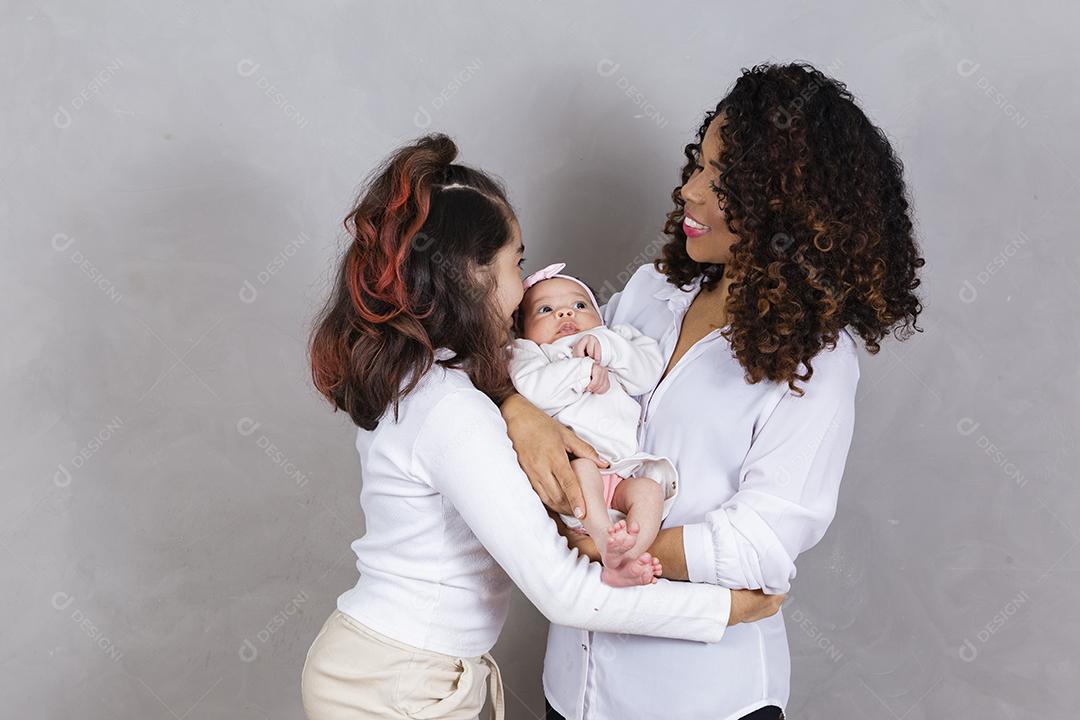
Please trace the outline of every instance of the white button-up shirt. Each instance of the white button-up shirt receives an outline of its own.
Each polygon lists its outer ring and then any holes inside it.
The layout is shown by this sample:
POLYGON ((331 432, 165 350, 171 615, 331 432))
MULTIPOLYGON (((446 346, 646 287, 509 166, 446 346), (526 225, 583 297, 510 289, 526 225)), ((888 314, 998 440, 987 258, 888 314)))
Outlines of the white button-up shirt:
MULTIPOLYGON (((679 494, 663 527, 684 526, 684 547, 690 581, 786 594, 796 573, 794 558, 820 541, 834 515, 840 483, 853 430, 854 402, 859 372, 854 339, 844 330, 835 348, 822 350, 811 362, 813 374, 799 397, 785 383, 763 382, 749 385, 727 342, 716 329, 695 343, 651 392, 641 397, 643 423, 640 428, 642 450, 673 459, 680 475, 679 494)), ((554 624, 550 627, 543 676, 545 694, 552 706, 569 720, 621 718, 677 720, 737 718, 767 704, 786 707, 789 693, 790 659, 782 612, 762 621, 729 627, 722 641, 714 644, 581 630, 554 624)), ((700 289, 700 277, 686 290, 677 289, 649 263, 638 270, 623 289, 602 310, 606 324, 627 323, 658 340, 667 360, 671 359, 687 309, 700 289)))

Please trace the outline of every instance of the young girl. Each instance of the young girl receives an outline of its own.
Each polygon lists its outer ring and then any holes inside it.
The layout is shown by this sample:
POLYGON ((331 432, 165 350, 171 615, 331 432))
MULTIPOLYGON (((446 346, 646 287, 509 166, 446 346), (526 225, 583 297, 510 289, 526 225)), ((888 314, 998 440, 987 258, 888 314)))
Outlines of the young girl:
MULTIPOLYGON (((301 679, 304 710, 312 720, 352 718, 475 718, 483 706, 489 677, 496 718, 504 714, 498 668, 489 653, 506 619, 512 581, 553 622, 581 628, 715 643, 724 636, 726 625, 775 614, 780 599, 708 585, 668 582, 614 589, 600 581, 601 569, 569 549, 520 468, 495 400, 511 393, 506 354, 512 315, 523 294, 519 268, 523 250, 517 222, 501 187, 482 172, 452 163, 457 151, 451 139, 437 134, 400 149, 374 177, 345 223, 354 238, 343 259, 335 289, 312 334, 311 358, 314 383, 336 408, 345 410, 359 427, 356 443, 363 471, 362 501, 367 533, 353 544, 360 576, 354 588, 342 593, 308 652, 301 679)), ((635 561, 638 574, 652 578, 657 567, 645 553, 635 561)), ((573 446, 578 456, 597 457, 583 442, 573 446)))
POLYGON ((519 393, 590 443, 610 465, 603 471, 585 457, 570 463, 578 478, 588 511, 583 523, 568 515, 560 516, 566 525, 597 540, 604 567, 601 577, 609 585, 622 586, 656 581, 654 577, 640 578, 634 562, 652 543, 676 496, 677 472, 670 459, 640 452, 637 439, 640 405, 633 397, 654 388, 664 366, 658 343, 627 324, 605 327, 595 297, 587 285, 572 276, 559 274, 566 264, 557 262, 529 276, 524 282, 525 293, 514 319, 520 337, 514 341, 510 368, 514 385, 519 393))

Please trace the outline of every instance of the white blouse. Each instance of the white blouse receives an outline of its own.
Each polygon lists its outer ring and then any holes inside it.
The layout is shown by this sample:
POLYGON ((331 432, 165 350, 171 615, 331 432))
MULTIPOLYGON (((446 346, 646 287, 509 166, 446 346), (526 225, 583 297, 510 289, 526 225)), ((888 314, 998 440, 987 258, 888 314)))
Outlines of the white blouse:
MULTIPOLYGON (((498 637, 509 609, 511 583, 516 584, 544 615, 559 625, 676 638, 697 646, 723 638, 730 610, 730 590, 716 586, 660 581, 649 586, 616 589, 600 582, 601 567, 567 547, 520 467, 500 412, 493 402, 473 386, 465 371, 434 365, 401 403, 397 423, 390 409, 374 431, 358 430, 356 441, 362 467, 361 503, 366 519, 366 534, 352 544, 361 576, 354 587, 338 596, 337 608, 376 631, 417 647, 460 657, 475 657, 489 651, 498 637)), ((435 357, 445 360, 454 353, 439 347, 435 357)))
MULTIPOLYGON (((680 476, 679 494, 663 527, 684 526, 684 549, 691 582, 786 593, 796 573, 795 558, 820 541, 834 515, 840 483, 853 430, 855 396, 859 371, 854 339, 844 330, 834 350, 823 350, 811 362, 814 372, 801 397, 790 392, 786 383, 748 383, 726 340, 715 329, 692 346, 654 390, 641 397, 643 422, 640 431, 642 450, 674 459, 680 476)), ((714 644, 582 630, 551 624, 542 680, 547 699, 567 720, 629 718, 732 720, 766 705, 787 706, 789 691, 790 659, 782 612, 764 620, 730 627, 722 641, 714 644)), ((625 287, 602 310, 606 323, 628 323, 659 340, 666 360, 672 356, 686 310, 700 289, 700 277, 685 292, 671 285, 650 263, 638 269, 625 287)))

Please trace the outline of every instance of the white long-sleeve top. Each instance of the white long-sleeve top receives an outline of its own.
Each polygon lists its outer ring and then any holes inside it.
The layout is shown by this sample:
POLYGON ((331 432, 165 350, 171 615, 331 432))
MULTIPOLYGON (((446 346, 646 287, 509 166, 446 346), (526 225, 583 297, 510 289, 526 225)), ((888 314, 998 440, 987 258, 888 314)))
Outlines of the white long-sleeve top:
MULTIPOLYGON (((398 422, 388 410, 374 431, 358 430, 356 441, 362 467, 361 503, 366 519, 366 534, 352 544, 360 576, 355 586, 338 597, 337 608, 377 631, 416 647, 468 658, 488 652, 497 640, 507 613, 513 582, 549 620, 566 626, 696 640, 695 645, 718 641, 724 636, 730 608, 730 591, 721 587, 659 581, 654 585, 617 589, 600 582, 601 567, 567 547, 518 463, 502 417, 493 402, 473 386, 465 371, 434 365, 401 403, 398 422)), ((453 352, 439 347, 436 359, 450 358, 453 352)))
MULTIPOLYGON (((655 386, 663 370, 664 360, 656 341, 627 324, 600 326, 540 344, 524 338, 513 340, 509 372, 517 391, 535 405, 571 429, 611 464, 605 470, 626 477, 634 475, 649 477, 665 488, 661 518, 667 515, 677 495, 677 471, 670 459, 642 452, 638 440, 641 406, 633 396, 646 393, 655 386), (600 346, 600 365, 609 370, 609 389, 603 393, 587 392, 585 388, 590 382, 594 359, 590 357, 573 357, 572 348, 585 334, 596 337, 600 346)), ((581 527, 580 521, 572 516, 560 515, 568 527, 581 527)), ((618 511, 610 510, 613 520, 623 516, 618 511)))
MULTIPOLYGON (((818 542, 834 516, 841 479, 853 431, 854 401, 859 372, 854 340, 844 331, 835 349, 823 351, 811 361, 814 372, 801 397, 790 392, 786 383, 748 383, 726 340, 715 330, 694 344, 657 386, 642 397, 641 449, 674 459, 680 475, 679 494, 663 526, 683 526, 683 543, 691 582, 786 593, 796 572, 795 558, 818 542)), ((542 680, 548 701, 569 720, 633 717, 640 719, 734 719, 769 704, 786 707, 789 693, 790 659, 782 612, 759 622, 732 626, 720 643, 705 645, 671 639, 593 632, 552 624, 549 633, 542 680)), ((686 310, 700 289, 700 278, 683 291, 669 284, 650 263, 638 269, 624 288, 601 309, 606 323, 628 323, 658 340, 666 362, 672 356, 686 310)))

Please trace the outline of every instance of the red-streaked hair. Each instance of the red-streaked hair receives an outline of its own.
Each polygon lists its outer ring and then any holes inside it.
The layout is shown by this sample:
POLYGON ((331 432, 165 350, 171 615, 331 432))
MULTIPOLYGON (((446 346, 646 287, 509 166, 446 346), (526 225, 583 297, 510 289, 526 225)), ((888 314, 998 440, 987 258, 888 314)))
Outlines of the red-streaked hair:
POLYGON ((505 356, 506 329, 497 316, 493 281, 485 271, 498 251, 512 239, 513 212, 501 185, 481 171, 453 163, 458 148, 449 137, 435 133, 397 150, 369 179, 343 225, 353 238, 341 261, 335 288, 315 323, 309 345, 314 386, 338 409, 345 410, 362 429, 373 430, 389 406, 393 405, 396 421, 398 402, 411 391, 434 362, 434 348, 447 346, 457 354, 442 365, 465 368, 475 385, 498 403, 512 390, 505 356))

